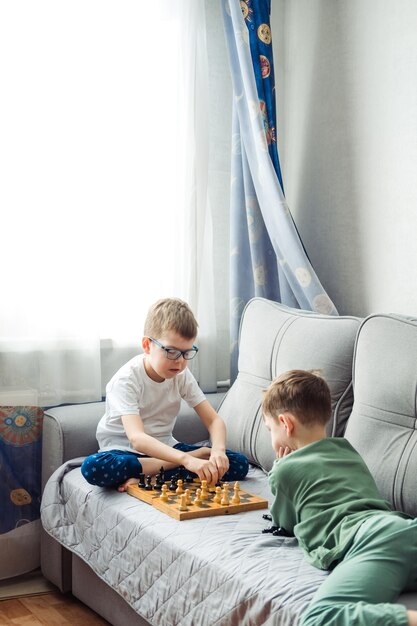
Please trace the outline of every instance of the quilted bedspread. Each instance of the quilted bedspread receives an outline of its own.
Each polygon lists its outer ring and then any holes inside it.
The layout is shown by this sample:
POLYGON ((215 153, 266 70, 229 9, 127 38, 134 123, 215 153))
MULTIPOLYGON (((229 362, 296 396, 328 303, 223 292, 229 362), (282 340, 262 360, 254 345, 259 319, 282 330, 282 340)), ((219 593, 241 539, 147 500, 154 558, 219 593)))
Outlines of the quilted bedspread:
MULTIPOLYGON (((153 507, 127 494, 92 486, 86 483, 80 472, 80 461, 76 460, 64 465, 53 474, 45 488, 41 509, 42 524, 49 534, 88 563, 98 576, 121 595, 136 611, 152 625, 177 626, 229 626, 237 624, 241 626, 291 626, 296 624, 326 573, 312 567, 305 560, 294 538, 275 537, 261 532, 268 524, 261 516, 267 511, 251 511, 234 515, 178 521, 160 512, 153 507)), ((260 469, 251 468, 241 488, 269 499, 270 495, 266 477, 260 469)))

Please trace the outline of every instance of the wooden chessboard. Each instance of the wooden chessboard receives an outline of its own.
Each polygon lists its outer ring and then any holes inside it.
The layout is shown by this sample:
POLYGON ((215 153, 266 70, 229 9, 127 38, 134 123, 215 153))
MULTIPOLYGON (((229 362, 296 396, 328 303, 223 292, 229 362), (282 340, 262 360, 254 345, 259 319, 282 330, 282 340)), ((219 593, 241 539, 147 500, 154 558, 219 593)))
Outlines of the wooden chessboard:
POLYGON ((127 489, 127 493, 153 506, 164 513, 180 521, 190 519, 222 515, 229 515, 251 510, 255 510, 268 508, 268 501, 239 488, 238 492, 240 501, 238 504, 232 504, 232 499, 235 493, 234 488, 234 484, 229 484, 229 503, 224 505, 212 501, 215 495, 214 488, 208 487, 208 497, 199 504, 194 503, 197 489, 201 489, 202 486, 200 480, 195 480, 191 483, 184 483, 184 490, 189 488, 191 503, 186 505, 186 510, 180 510, 181 502, 181 496, 171 491, 167 491, 168 501, 161 500, 161 492, 146 490, 136 485, 129 485, 127 489))

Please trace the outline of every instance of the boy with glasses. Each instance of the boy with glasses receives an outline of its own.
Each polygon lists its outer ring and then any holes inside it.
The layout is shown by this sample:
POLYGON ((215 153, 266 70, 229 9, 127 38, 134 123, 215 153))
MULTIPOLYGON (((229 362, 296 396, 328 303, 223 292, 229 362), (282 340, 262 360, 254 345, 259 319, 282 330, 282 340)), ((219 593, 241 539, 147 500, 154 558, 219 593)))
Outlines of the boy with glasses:
POLYGON ((394 602, 403 590, 417 589, 417 520, 393 509, 380 495, 374 480, 361 457, 345 438, 326 438, 326 425, 331 415, 331 400, 329 388, 324 379, 312 372, 292 370, 275 379, 266 391, 262 406, 266 427, 270 432, 272 446, 278 456, 269 475, 270 488, 275 498, 271 511, 274 526, 281 528, 280 534, 295 535, 309 562, 318 568, 332 571, 318 590, 300 621, 300 626, 389 626, 417 626, 417 612, 394 602))
POLYGON ((224 422, 207 400, 187 366, 188 362, 197 354, 198 348, 194 344, 198 326, 190 307, 179 299, 170 298, 157 301, 149 310, 145 323, 142 341, 143 353, 133 358, 116 373, 106 387, 106 410, 97 427, 97 438, 99 445, 99 452, 86 458, 81 469, 83 475, 89 483, 105 487, 117 486, 119 491, 125 491, 128 485, 137 483, 140 474, 156 475, 163 466, 166 479, 180 466, 212 485, 220 480, 235 481, 243 479, 247 474, 249 465, 245 456, 226 449, 226 430, 224 422), (211 447, 201 447, 178 442, 171 435, 182 399, 194 409, 210 434, 211 447))

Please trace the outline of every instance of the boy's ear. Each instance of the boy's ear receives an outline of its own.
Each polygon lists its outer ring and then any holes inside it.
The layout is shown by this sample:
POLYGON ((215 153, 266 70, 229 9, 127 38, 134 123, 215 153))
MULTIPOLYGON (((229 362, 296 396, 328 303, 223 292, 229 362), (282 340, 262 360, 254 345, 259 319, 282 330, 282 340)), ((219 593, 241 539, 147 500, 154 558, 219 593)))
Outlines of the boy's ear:
POLYGON ((144 353, 149 354, 150 350, 150 343, 151 343, 148 337, 144 336, 142 339, 142 348, 144 352, 144 353))
POLYGON ((291 436, 293 432, 294 428, 294 421, 291 414, 287 413, 283 414, 279 414, 278 418, 280 422, 284 427, 288 436, 291 436))

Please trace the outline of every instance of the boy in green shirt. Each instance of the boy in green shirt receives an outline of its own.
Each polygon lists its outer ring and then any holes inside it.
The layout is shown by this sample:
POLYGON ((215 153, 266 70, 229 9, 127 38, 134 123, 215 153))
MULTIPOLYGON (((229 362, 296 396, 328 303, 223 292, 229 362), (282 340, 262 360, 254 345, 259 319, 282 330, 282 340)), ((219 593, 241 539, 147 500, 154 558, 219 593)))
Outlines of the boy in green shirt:
POLYGON ((326 425, 331 415, 331 401, 329 388, 323 378, 312 372, 292 370, 275 379, 265 392, 262 407, 266 426, 270 432, 272 445, 278 456, 268 477, 275 500, 271 510, 273 523, 296 537, 309 562, 319 568, 333 570, 318 590, 303 617, 300 626, 381 626, 402 625, 417 626, 417 612, 393 603, 402 591, 417 589, 417 519, 393 510, 380 495, 373 478, 361 457, 345 438, 326 438, 326 425))

